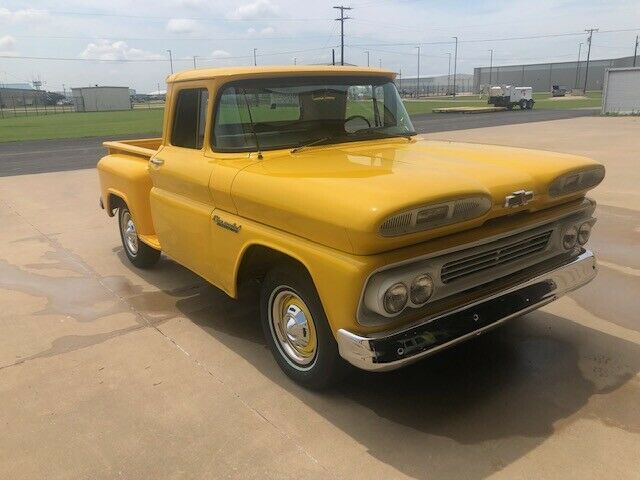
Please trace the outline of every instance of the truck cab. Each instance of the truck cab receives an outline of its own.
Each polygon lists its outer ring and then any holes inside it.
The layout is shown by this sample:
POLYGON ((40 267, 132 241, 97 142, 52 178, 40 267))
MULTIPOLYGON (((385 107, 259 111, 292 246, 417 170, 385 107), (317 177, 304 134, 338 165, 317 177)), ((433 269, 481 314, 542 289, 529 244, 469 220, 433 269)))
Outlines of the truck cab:
POLYGON ((428 141, 418 137, 395 87, 394 73, 380 69, 316 66, 204 69, 182 72, 169 76, 162 138, 106 142, 107 155, 99 161, 100 202, 109 216, 117 216, 124 253, 138 268, 150 268, 161 259, 161 252, 235 298, 243 281, 260 282, 260 322, 277 364, 294 380, 311 388, 322 388, 341 378, 349 365, 372 371, 390 370, 412 363, 541 306, 590 281, 595 275, 595 258, 585 247, 594 222, 595 203, 584 195, 602 181, 605 168, 586 157, 486 145, 428 141))

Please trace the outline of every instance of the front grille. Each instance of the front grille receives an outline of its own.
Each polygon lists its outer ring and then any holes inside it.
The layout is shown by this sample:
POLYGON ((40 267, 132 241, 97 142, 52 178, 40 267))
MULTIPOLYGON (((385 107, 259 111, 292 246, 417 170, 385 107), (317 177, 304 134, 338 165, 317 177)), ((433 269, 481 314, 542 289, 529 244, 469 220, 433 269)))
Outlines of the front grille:
POLYGON ((491 244, 485 245, 486 250, 463 257, 449 262, 443 265, 441 272, 441 281, 446 284, 494 267, 506 265, 516 261, 524 259, 545 249, 552 234, 552 230, 538 233, 522 239, 496 247, 491 244))

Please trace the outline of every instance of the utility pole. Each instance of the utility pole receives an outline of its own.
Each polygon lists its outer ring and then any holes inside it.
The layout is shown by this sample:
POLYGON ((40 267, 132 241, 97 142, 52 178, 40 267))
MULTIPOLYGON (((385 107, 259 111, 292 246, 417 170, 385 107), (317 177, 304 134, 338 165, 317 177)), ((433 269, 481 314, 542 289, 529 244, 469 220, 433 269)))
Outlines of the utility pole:
POLYGON ((399 83, 400 95, 402 95, 402 70, 400 67, 399 72, 399 83))
POLYGON ((332 49, 332 65, 335 66, 335 49, 332 49))
POLYGON ((579 44, 579 48, 578 57, 576 68, 576 74, 575 85, 574 87, 577 91, 579 79, 580 62, 581 54, 581 47, 583 43, 584 42, 580 42, 579 44))
POLYGON ((457 59, 458 41, 458 37, 456 36, 452 38, 456 39, 455 40, 455 46, 454 63, 454 67, 453 88, 453 97, 457 96, 456 95, 456 87, 457 67, 457 59))
POLYGON ((416 98, 419 98, 420 88, 420 46, 417 46, 418 55, 417 58, 417 81, 416 94, 416 98))
POLYGON ((636 65, 637 54, 639 42, 639 37, 640 36, 636 35, 635 45, 634 52, 633 67, 637 66, 636 65))
POLYGON ((167 51, 169 55, 170 65, 170 70, 173 75, 173 68, 172 55, 172 51, 169 49, 165 51, 167 51))
POLYGON ((492 83, 492 67, 493 49, 489 49, 490 55, 490 61, 489 80, 489 85, 493 84, 492 83))
POLYGON ((297 65, 297 57, 294 57, 293 61, 294 59, 294 65, 297 65))
POLYGON ((367 67, 371 66, 370 65, 370 52, 368 51, 366 51, 367 59, 367 67))
POLYGON ((257 66, 257 58, 256 51, 257 53, 257 48, 253 48, 253 52, 254 66, 257 66))
POLYGON ((383 60, 379 59, 379 68, 382 68, 382 61, 383 60))
POLYGON ((193 56, 193 65, 194 69, 197 69, 196 60, 196 56, 193 56))
POLYGON ((588 44, 588 50, 586 66, 585 75, 583 94, 586 95, 587 88, 588 74, 590 57, 590 53, 592 41, 592 36, 594 31, 598 32, 596 31, 600 30, 596 28, 593 28, 589 29, 585 29, 585 32, 589 32, 589 35, 587 40, 588 44))
POLYGON ((341 29, 341 54, 340 63, 343 67, 344 63, 344 21, 352 18, 348 16, 345 17, 344 12, 346 10, 352 10, 352 7, 339 6, 335 6, 332 8, 340 10, 340 18, 335 19, 336 21, 340 21, 341 29))

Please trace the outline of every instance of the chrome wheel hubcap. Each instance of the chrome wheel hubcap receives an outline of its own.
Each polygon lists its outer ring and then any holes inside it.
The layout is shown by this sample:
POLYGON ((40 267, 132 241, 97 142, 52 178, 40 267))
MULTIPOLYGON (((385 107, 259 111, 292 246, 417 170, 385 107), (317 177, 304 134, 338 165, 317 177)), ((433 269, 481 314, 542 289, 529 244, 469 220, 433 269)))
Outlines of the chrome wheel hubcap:
POLYGON ((286 289, 274 294, 271 299, 271 330, 278 345, 289 361, 298 366, 306 366, 314 361, 317 348, 317 343, 315 325, 309 310, 305 303, 294 291, 286 289))
POLYGON ((136 228, 134 223, 129 212, 128 211, 123 214, 122 221, 123 238, 124 240, 125 246, 132 255, 136 255, 138 250, 138 238, 136 228))

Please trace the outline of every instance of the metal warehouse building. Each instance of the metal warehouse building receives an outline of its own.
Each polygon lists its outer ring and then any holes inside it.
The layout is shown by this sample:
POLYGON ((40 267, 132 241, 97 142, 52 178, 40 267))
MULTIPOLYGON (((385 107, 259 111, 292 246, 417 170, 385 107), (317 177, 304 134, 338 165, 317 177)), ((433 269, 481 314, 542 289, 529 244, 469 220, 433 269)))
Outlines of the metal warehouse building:
POLYGON ((616 68, 607 70, 605 76, 602 109, 602 113, 607 114, 640 114, 640 66, 633 68, 616 68))
MULTIPOLYGON (((479 92, 483 85, 508 84, 522 86, 531 86, 535 92, 551 91, 553 85, 558 85, 582 89, 584 85, 586 66, 586 61, 553 63, 482 67, 475 67, 474 72, 474 91, 479 92)), ((593 60, 589 61, 589 69, 587 90, 602 90, 604 85, 604 77, 606 69, 612 68, 629 67, 633 66, 633 56, 615 59, 593 60)))
POLYGON ((76 111, 81 112, 111 111, 120 110, 128 110, 132 108, 129 91, 129 87, 99 86, 93 87, 82 87, 72 88, 72 93, 76 111))

